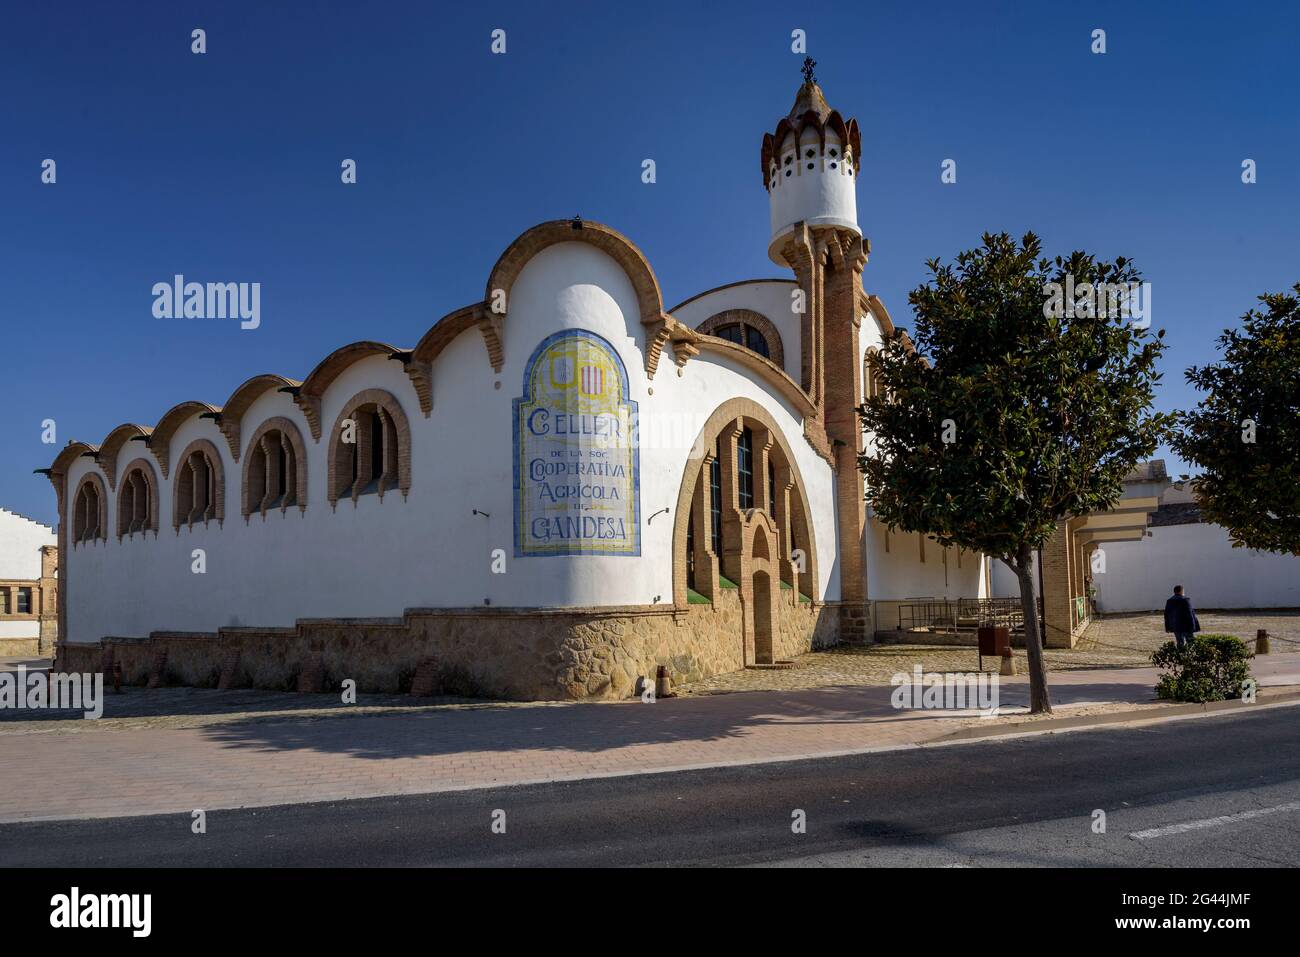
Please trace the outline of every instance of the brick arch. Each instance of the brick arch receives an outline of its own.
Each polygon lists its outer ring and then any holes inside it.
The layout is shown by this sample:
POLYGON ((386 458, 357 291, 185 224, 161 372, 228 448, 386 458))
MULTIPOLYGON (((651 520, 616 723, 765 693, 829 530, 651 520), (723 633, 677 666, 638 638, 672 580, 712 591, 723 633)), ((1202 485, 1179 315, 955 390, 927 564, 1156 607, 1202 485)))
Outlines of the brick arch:
MULTIPOLYGON (((308 471, 305 444, 297 424, 287 417, 277 416, 263 421, 249 438, 241 469, 241 513, 246 518, 254 512, 266 513, 261 500, 255 503, 251 501, 250 472, 255 456, 253 451, 268 433, 278 430, 288 441, 292 450, 294 470, 294 487, 295 503, 301 512, 305 512, 307 505, 308 471)), ((282 503, 281 512, 285 511, 289 505, 282 503)))
POLYGON ((209 439, 201 438, 191 442, 174 462, 176 474, 172 477, 172 525, 178 532, 182 524, 191 528, 196 521, 206 521, 215 519, 219 524, 224 521, 225 489, 224 463, 216 446, 209 439), (188 482, 190 498, 193 502, 193 476, 184 474, 190 457, 197 452, 203 453, 208 461, 211 472, 211 497, 207 511, 213 512, 210 518, 195 519, 190 517, 195 508, 187 509, 184 519, 181 514, 182 493, 188 482))
MULTIPOLYGON (((696 439, 685 465, 674 517, 673 546, 673 599, 675 605, 686 606, 687 600, 686 540, 691 510, 706 458, 712 455, 715 441, 724 431, 747 425, 767 430, 773 439, 771 452, 781 470, 787 472, 790 485, 791 527, 796 543, 806 552, 805 572, 798 577, 791 599, 798 601, 801 588, 806 588, 809 599, 819 601, 819 581, 816 544, 812 530, 812 514, 803 477, 788 441, 769 412, 751 399, 734 398, 723 403, 709 416, 696 439)), ((779 566, 781 558, 773 548, 773 562, 779 566)), ((765 504, 763 509, 754 509, 766 513, 765 504)))
POLYGON ((139 438, 148 438, 152 432, 152 428, 132 423, 126 423, 115 428, 108 434, 100 445, 98 460, 106 476, 110 490, 116 489, 117 469, 116 465, 119 454, 127 442, 139 438))
POLYGON ((776 522, 765 510, 752 509, 743 516, 741 525, 743 554, 747 557, 747 566, 738 583, 742 610, 743 664, 772 664, 775 660, 775 641, 781 577, 777 553, 778 532, 776 522))
POLYGON ((191 417, 197 415, 219 413, 219 408, 206 403, 190 400, 179 404, 164 413, 150 434, 147 444, 159 464, 163 478, 168 478, 171 464, 170 455, 170 442, 181 425, 191 417))
POLYGON ((295 390, 303 384, 278 374, 267 373, 255 376, 247 380, 237 387, 223 406, 218 423, 219 429, 226 438, 235 462, 239 462, 241 454, 241 426, 243 417, 254 402, 264 394, 272 390, 295 390))
MULTIPOLYGON (((344 405, 337 416, 329 437, 327 468, 327 497, 332 507, 336 505, 344 487, 351 481, 351 477, 343 473, 345 461, 341 437, 342 423, 362 406, 374 404, 392 421, 397 439, 397 486, 404 498, 408 495, 411 484, 411 434, 408 419, 398 400, 388 391, 380 389, 366 389, 352 396, 344 405)), ((385 489, 381 483, 379 493, 381 500, 385 489)), ((354 491, 353 501, 357 497, 354 491)))
MULTIPOLYGON (((73 546, 99 540, 108 541, 108 491, 103 477, 97 471, 89 471, 79 480, 71 500, 72 510, 69 523, 72 529, 71 539, 73 546), (96 504, 93 527, 88 524, 92 516, 80 514, 83 508, 83 491, 88 487, 93 490, 96 497, 96 504)), ((90 504, 87 500, 86 507, 90 504)))
POLYGON ((363 340, 340 347, 319 362, 298 388, 294 399, 307 421, 314 440, 319 441, 321 433, 321 404, 323 395, 328 388, 343 372, 356 363, 377 355, 383 355, 394 360, 409 356, 407 352, 386 343, 368 340, 363 340))
POLYGON ((645 368, 652 378, 663 348, 675 336, 689 338, 683 327, 665 312, 661 290, 654 272, 642 251, 624 235, 598 222, 557 220, 542 223, 527 230, 508 246, 490 272, 482 308, 489 325, 496 329, 497 351, 494 356, 494 368, 502 360, 500 327, 507 321, 512 286, 532 258, 550 246, 567 242, 579 242, 589 244, 606 253, 620 265, 631 282, 638 301, 641 322, 646 328, 645 368), (499 295, 504 292, 504 309, 499 295))
POLYGON ((737 308, 722 311, 711 316, 696 326, 695 331, 699 333, 714 336, 719 327, 736 323, 740 323, 754 327, 762 334, 768 345, 769 359, 779 367, 784 369, 784 348, 780 334, 774 323, 762 314, 749 309, 737 308))
POLYGON ((133 506, 132 514, 128 516, 124 508, 124 502, 129 491, 138 495, 141 485, 147 493, 148 503, 143 527, 137 530, 142 532, 152 530, 157 535, 159 528, 159 483, 154 471, 153 463, 142 456, 134 459, 123 468, 120 486, 117 491, 117 535, 119 540, 134 533, 129 528, 134 521, 138 508, 133 506), (134 481, 135 472, 141 475, 139 484, 134 481))

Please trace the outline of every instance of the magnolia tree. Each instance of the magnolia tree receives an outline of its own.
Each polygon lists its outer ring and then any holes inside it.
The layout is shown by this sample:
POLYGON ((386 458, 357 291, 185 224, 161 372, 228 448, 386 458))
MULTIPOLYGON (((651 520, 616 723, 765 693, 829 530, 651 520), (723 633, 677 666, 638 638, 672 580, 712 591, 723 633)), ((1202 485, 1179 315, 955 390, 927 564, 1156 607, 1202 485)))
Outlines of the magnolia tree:
POLYGON ((1234 546, 1300 555, 1300 283, 1296 283, 1293 294, 1268 294, 1258 297, 1263 307, 1246 312, 1240 330, 1228 329, 1218 339, 1224 356, 1221 362, 1187 370, 1186 378, 1203 395, 1196 409, 1184 414, 1172 444, 1179 455, 1205 469, 1194 485, 1202 515, 1229 530, 1234 546))
POLYGON ((876 380, 860 412, 869 441, 859 463, 866 477, 867 499, 877 518, 888 526, 931 536, 944 546, 957 546, 997 557, 1015 573, 1019 582, 1031 687, 1031 712, 1051 711, 1032 573, 1033 553, 1049 540, 1061 519, 1112 507, 1123 493, 1123 476, 1156 448, 1170 426, 1170 417, 1150 411, 1163 335, 1147 332, 1139 273, 1123 258, 1107 264, 1081 252, 1051 261, 1041 257, 1040 240, 1030 232, 1017 244, 1008 234, 984 235, 981 248, 960 253, 952 265, 929 260, 930 279, 908 295, 916 317, 915 340, 901 333, 886 340, 871 362, 876 380))

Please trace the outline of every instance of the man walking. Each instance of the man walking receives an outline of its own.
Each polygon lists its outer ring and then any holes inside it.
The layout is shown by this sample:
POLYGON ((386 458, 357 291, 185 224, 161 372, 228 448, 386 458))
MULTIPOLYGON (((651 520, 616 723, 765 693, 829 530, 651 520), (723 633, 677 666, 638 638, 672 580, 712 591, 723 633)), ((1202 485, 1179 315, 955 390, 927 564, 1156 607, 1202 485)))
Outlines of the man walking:
POLYGON ((1174 594, 1167 600, 1165 608, 1165 632, 1173 633, 1179 650, 1183 650, 1196 632, 1200 630, 1199 622, 1189 599, 1183 595, 1183 585, 1176 585, 1173 590, 1174 594))

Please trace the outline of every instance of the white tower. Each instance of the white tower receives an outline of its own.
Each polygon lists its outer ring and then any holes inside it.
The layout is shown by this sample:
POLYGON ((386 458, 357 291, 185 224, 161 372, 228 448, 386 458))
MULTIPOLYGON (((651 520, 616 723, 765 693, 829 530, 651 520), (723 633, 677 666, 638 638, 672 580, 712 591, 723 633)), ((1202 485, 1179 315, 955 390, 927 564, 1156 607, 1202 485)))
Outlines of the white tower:
POLYGON ((771 236, 769 256, 777 265, 788 266, 780 251, 788 236, 801 221, 810 227, 827 226, 848 229, 861 236, 856 217, 856 181, 860 163, 860 135, 855 119, 844 120, 838 111, 831 109, 813 76, 814 61, 807 58, 803 68, 805 77, 789 115, 779 121, 774 133, 764 134, 762 146, 762 168, 770 202, 771 236))

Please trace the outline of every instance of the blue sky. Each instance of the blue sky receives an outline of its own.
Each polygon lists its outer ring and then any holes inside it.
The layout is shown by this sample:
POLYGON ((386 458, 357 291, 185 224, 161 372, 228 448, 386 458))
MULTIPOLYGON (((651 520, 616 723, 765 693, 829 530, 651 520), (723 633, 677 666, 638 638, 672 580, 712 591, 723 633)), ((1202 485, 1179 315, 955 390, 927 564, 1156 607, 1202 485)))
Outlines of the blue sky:
POLYGON ((924 260, 977 245, 982 231, 1039 232, 1048 252, 1131 256, 1153 285, 1153 325, 1169 330, 1159 408, 1191 403, 1181 370, 1214 357, 1214 338, 1265 293, 1300 281, 1300 81, 1300 15, 1290 3, 1004 4, 577 3, 465 4, 446 12, 433 3, 223 3, 9 4, 0 19, 0 379, 6 430, 0 465, 0 505, 48 522, 56 518, 52 489, 30 470, 50 463, 56 448, 40 444, 42 419, 56 420, 59 446, 72 437, 95 443, 120 422, 150 423, 185 398, 221 403, 241 380, 264 371, 302 378, 332 348, 365 337, 411 346, 440 315, 481 298, 488 270, 508 242, 535 222, 580 214, 622 230, 647 253, 670 306, 707 287, 778 272, 765 257, 769 213, 758 167, 761 138, 789 108, 801 77, 790 31, 804 29, 826 97, 864 131, 858 219, 874 248, 863 281, 908 326, 907 291, 925 278, 924 260), (262 283, 262 327, 248 332, 232 322, 155 320, 150 288, 178 272, 196 280, 262 283), (340 184, 342 159, 358 161, 358 185, 340 184), (507 30, 507 54, 489 53, 492 29, 507 30), (208 53, 190 53, 192 28, 207 30, 208 53), (940 184, 940 163, 957 159, 958 183, 940 184), (42 159, 57 160, 57 185, 40 183, 42 159), (1092 29, 1107 30, 1107 54, 1090 53, 1092 29), (1242 159, 1258 162, 1258 183, 1241 184, 1242 159), (641 183, 642 159, 657 161, 657 184, 641 183))

